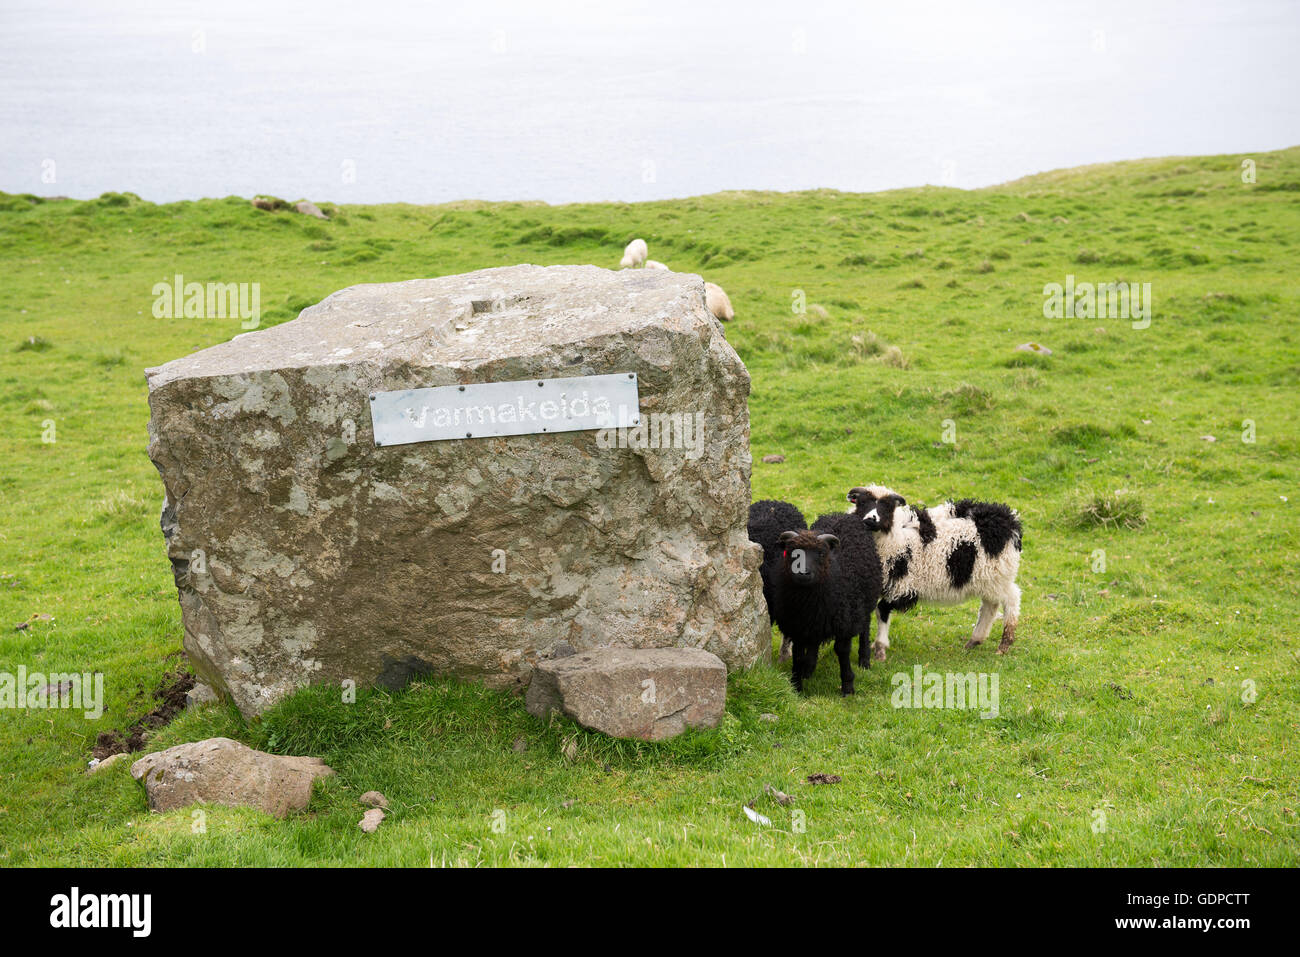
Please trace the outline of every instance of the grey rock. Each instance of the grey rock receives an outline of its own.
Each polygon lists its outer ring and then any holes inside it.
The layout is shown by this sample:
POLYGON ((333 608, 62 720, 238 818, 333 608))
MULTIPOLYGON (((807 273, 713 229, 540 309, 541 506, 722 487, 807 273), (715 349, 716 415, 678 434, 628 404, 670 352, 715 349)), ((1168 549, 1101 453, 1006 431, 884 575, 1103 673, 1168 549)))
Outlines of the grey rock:
POLYGON ((368 807, 375 808, 388 808, 388 802, 385 796, 380 792, 372 790, 362 794, 359 799, 360 803, 368 807))
POLYGON ((198 681, 186 694, 186 708, 191 709, 213 704, 219 701, 219 695, 208 685, 198 681))
POLYGON ((675 736, 690 727, 716 727, 725 709, 727 668, 713 653, 694 648, 640 649, 609 647, 582 652, 572 657, 539 663, 526 694, 527 711, 542 719, 559 710, 584 727, 618 737, 661 740, 675 736))
POLYGON ((282 819, 291 811, 305 808, 310 800, 314 779, 334 773, 319 758, 274 755, 255 750, 231 739, 218 737, 180 745, 139 758, 131 767, 131 775, 144 785, 150 810, 166 811, 200 802, 255 808, 282 819))
POLYGON ((119 752, 108 756, 101 760, 92 761, 88 773, 96 774, 118 763, 127 757, 127 752, 119 752))
POLYGON ((608 644, 642 647, 703 647, 734 668, 752 665, 771 640, 758 571, 761 552, 746 536, 750 469, 747 371, 705 307, 700 277, 657 270, 610 271, 591 266, 517 266, 448 277, 352 287, 333 294, 292 321, 239 337, 147 371, 151 412, 149 454, 163 478, 162 524, 180 598, 185 648, 197 674, 250 718, 307 683, 401 683, 418 673, 455 674, 506 689, 526 686, 535 665, 565 642, 578 651, 608 644), (374 446, 368 393, 464 383, 616 373, 637 373, 642 414, 704 412, 702 452, 692 459, 683 448, 614 447, 593 431, 374 446), (495 549, 505 551, 506 571, 493 572, 495 549))
POLYGON ((358 825, 363 832, 368 833, 374 833, 385 818, 385 811, 379 808, 372 808, 364 813, 362 818, 358 825))
POLYGON ((304 200, 297 203, 295 206, 296 211, 301 214, 308 215, 324 220, 328 218, 318 206, 312 202, 304 200))
POLYGON ((1053 354, 1053 350, 1037 342, 1029 342, 1020 344, 1016 347, 1016 351, 1027 352, 1045 356, 1049 356, 1053 354))

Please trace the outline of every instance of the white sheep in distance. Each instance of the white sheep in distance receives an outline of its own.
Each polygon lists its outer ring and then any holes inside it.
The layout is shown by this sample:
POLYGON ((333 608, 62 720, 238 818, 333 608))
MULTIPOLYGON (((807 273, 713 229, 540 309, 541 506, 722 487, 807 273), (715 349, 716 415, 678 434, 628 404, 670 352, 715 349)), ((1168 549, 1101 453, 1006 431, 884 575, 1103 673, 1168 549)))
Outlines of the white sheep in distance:
POLYGON ((649 269, 653 269, 667 271, 672 271, 664 264, 654 260, 647 260, 644 265, 644 268, 649 269))
POLYGON ((643 239, 636 238, 627 245, 620 264, 622 268, 638 268, 646 261, 648 254, 648 247, 643 239))
POLYGON ((883 486, 854 487, 847 495, 855 513, 872 533, 882 565, 884 584, 878 611, 878 632, 872 655, 879 661, 885 660, 891 611, 905 612, 920 601, 954 605, 978 596, 982 601, 968 649, 980 645, 990 634, 1000 603, 1004 613, 1004 626, 998 654, 1006 653, 1012 645, 1019 616, 1021 593, 1016 583, 1022 548, 1022 527, 1016 512, 1006 505, 965 499, 921 509, 908 506, 902 496, 883 486))
POLYGON ((706 307, 718 320, 727 321, 733 319, 735 314, 728 296, 721 287, 711 282, 704 282, 706 307))

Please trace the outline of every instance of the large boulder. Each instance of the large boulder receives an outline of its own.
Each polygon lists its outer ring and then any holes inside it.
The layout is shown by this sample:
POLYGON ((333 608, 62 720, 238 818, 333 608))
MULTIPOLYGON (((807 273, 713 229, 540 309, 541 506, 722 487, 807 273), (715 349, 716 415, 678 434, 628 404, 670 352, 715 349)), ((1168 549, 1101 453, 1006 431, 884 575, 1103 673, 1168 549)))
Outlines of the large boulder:
POLYGON ((150 810, 166 811, 200 802, 236 806, 250 806, 282 819, 291 811, 304 809, 310 801, 314 779, 334 773, 319 758, 275 755, 253 749, 231 739, 219 737, 179 745, 147 755, 134 762, 131 768, 131 775, 144 785, 150 810))
POLYGON ((535 716, 546 718, 554 711, 561 712, 587 728, 617 737, 659 740, 673 737, 689 728, 716 728, 725 710, 727 668, 717 656, 696 648, 634 649, 607 647, 538 663, 526 694, 526 708, 535 716))
POLYGON ((758 570, 760 553, 746 535, 750 469, 747 371, 705 306, 700 277, 656 270, 610 271, 590 266, 516 266, 436 279, 351 287, 332 295, 293 321, 243 336, 147 371, 151 411, 149 451, 166 488, 162 523, 181 601, 185 648, 201 678, 251 717, 296 687, 318 682, 398 685, 417 672, 449 673, 481 679, 493 687, 523 687, 536 663, 565 641, 579 652, 604 645, 705 648, 733 667, 751 665, 770 644, 758 570), (676 414, 678 424, 700 424, 699 441, 666 448, 641 433, 579 431, 376 446, 368 396, 396 390, 617 373, 636 376, 643 428, 676 414))

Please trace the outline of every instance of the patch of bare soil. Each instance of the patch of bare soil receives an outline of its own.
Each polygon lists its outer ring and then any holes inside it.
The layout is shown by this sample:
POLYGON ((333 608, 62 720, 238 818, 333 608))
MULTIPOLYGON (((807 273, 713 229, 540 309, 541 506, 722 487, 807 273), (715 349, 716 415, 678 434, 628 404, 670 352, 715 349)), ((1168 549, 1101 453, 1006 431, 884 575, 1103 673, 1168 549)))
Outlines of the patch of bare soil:
POLYGON ((132 723, 127 729, 102 732, 98 735, 92 753, 93 758, 102 760, 115 753, 142 751, 149 734, 169 723, 185 708, 187 692, 196 684, 195 676, 181 668, 165 674, 153 697, 159 702, 158 706, 132 723))

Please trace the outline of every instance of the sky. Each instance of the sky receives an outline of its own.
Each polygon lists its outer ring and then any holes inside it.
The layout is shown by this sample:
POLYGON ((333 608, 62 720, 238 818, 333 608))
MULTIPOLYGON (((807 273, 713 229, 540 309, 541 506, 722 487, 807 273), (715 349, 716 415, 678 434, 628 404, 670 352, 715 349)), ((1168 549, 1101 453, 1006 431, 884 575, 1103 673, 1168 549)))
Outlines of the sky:
POLYGON ((584 201, 659 199, 734 189, 830 188, 863 191, 927 184, 978 187, 1053 168, 1147 156, 1254 152, 1300 144, 1300 3, 1257 0, 1237 2, 941 3, 612 3, 222 2, 2 0, 0 15, 0 191, 83 197, 128 190, 155 201, 259 193, 336 202, 434 202, 461 199, 584 201))

